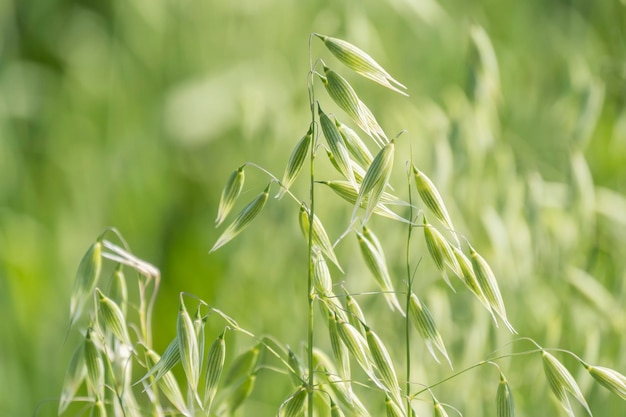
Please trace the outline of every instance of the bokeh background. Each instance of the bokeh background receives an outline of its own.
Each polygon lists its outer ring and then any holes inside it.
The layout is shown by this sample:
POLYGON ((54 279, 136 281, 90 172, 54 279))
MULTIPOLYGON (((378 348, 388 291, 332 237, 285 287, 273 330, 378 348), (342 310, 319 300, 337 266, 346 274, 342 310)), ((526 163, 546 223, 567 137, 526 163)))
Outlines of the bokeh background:
MULTIPOLYGON (((155 345, 161 352, 174 334, 178 291, 189 291, 230 314, 248 329, 299 347, 305 338, 304 244, 297 226, 297 205, 285 199, 272 202, 245 234, 216 253, 206 254, 220 232, 213 227, 220 190, 234 168, 251 159, 280 176, 293 144, 307 131, 309 117, 306 84, 309 33, 318 32, 346 39, 369 52, 409 89, 410 98, 401 97, 345 71, 317 41, 312 50, 349 78, 390 135, 407 128, 416 164, 434 179, 449 205, 456 225, 494 267, 512 320, 519 332, 546 346, 568 348, 592 362, 626 372, 626 2, 617 0, 502 1, 420 0, 349 1, 227 0, 3 0, 0 11, 0 416, 54 415, 73 339, 64 344, 72 283, 81 255, 107 225, 118 227, 136 253, 162 270, 163 283, 155 311, 155 345)), ((458 295, 445 288, 425 255, 415 287, 430 305, 459 370, 512 339, 502 329, 494 330, 489 318, 458 284, 458 295)), ((551 416, 560 411, 547 391, 538 355, 502 362, 515 394, 519 416, 551 416)), ((455 405, 466 415, 493 415, 497 372, 480 368, 436 389, 439 400, 455 405)), ((567 356, 560 356, 578 378, 596 416, 626 415, 626 403, 596 385, 567 356)), ((399 284, 402 280, 405 228, 376 218, 373 224, 387 248, 399 284)), ((289 390, 288 384, 263 384, 241 415, 271 415, 289 390)), ((338 279, 355 289, 375 289, 350 241, 337 248, 352 272, 338 279)), ((334 239, 342 232, 351 210, 323 191, 319 213, 334 239)), ((451 371, 435 364, 415 339, 416 380, 433 384, 451 371)), ((264 186, 267 178, 250 170, 242 201, 252 199, 264 186)), ((396 174, 402 182, 409 141, 398 148, 396 174)), ((385 309, 378 298, 358 298, 370 310, 385 309)), ((420 237, 413 248, 416 261, 426 253, 420 237)), ((386 337, 402 329, 379 320, 386 337)), ((330 112, 342 113, 318 90, 330 112)), ((294 189, 306 199, 304 180, 294 189)), ((427 397, 419 415, 430 415, 427 397)), ((519 342, 515 349, 532 348, 519 342)))

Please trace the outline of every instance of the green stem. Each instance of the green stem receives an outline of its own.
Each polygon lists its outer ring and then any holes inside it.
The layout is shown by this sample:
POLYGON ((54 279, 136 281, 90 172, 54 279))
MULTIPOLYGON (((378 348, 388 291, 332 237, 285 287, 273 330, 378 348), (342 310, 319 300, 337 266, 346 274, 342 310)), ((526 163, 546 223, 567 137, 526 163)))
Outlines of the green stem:
POLYGON ((413 399, 422 393, 430 390, 435 387, 440 385, 450 380, 471 370, 483 365, 488 364, 494 365, 494 361, 511 357, 528 355, 537 353, 540 350, 532 350, 528 351, 502 355, 488 360, 483 360, 471 366, 453 374, 431 385, 426 386, 424 389, 418 391, 413 395, 409 396, 409 400, 413 399))
POLYGON ((308 417, 313 417, 314 395, 313 397, 314 376, 313 353, 314 329, 314 312, 313 305, 314 301, 313 292, 313 265, 312 261, 313 247, 313 226, 315 202, 315 175, 314 166, 315 152, 317 145, 317 139, 315 119, 315 99, 313 87, 313 69, 311 43, 313 34, 309 36, 309 50, 310 70, 308 76, 307 84, 311 117, 311 127, 313 142, 310 151, 310 179, 309 190, 310 194, 309 199, 309 231, 307 249, 307 287, 308 321, 307 357, 308 363, 307 400, 307 410, 308 417))
POLYGON ((142 281, 145 277, 139 275, 138 280, 139 306, 138 311, 140 326, 140 328, 142 339, 148 347, 152 348, 151 342, 148 337, 149 333, 147 326, 146 288, 146 286, 142 281))
MULTIPOLYGON (((410 264, 410 244, 413 226, 410 223, 407 228, 406 256, 407 290, 406 304, 405 331, 406 361, 406 387, 407 409, 407 415, 411 417, 411 402, 410 398, 411 392, 411 386, 410 382, 411 378, 411 360, 410 337, 410 304, 412 289, 412 281, 413 283, 410 264)), ((410 170, 409 168, 407 177, 409 206, 409 219, 411 223, 413 219, 413 211, 411 187, 410 174, 410 170)), ((412 158, 412 150, 411 152, 411 160, 412 158)))
POLYGON ((145 338, 147 344, 152 347, 152 324, 153 312, 154 306, 156 302, 156 298, 158 294, 160 283, 160 275, 156 275, 151 277, 153 281, 153 286, 151 295, 146 310, 146 323, 147 329, 146 333, 145 338))
POLYGON ((409 209, 409 224, 407 230, 406 257, 407 289, 406 307, 405 328, 406 350, 406 387, 407 409, 407 415, 411 417, 411 356, 410 333, 410 307, 413 279, 415 272, 411 273, 410 260, 410 244, 412 236, 413 224, 413 208, 411 184, 411 168, 413 165, 413 157, 412 142, 409 137, 409 165, 407 168, 407 181, 409 209))

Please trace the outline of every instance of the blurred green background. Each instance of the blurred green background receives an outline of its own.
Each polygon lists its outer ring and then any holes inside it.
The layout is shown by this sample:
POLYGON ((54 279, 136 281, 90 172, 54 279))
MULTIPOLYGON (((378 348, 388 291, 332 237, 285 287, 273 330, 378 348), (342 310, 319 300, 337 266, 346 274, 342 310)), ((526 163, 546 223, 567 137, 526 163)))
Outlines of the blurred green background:
MULTIPOLYGON (((456 226, 493 265, 516 330, 546 346, 568 348, 595 364, 626 370, 626 3, 618 0, 503 1, 421 0, 350 1, 220 0, 3 0, 0 9, 0 416, 54 415, 66 367, 74 346, 64 343, 72 284, 81 255, 106 226, 118 227, 137 255, 161 269, 164 283, 156 307, 155 346, 161 352, 174 334, 178 291, 188 291, 221 308, 257 334, 267 333, 294 347, 302 344, 305 312, 304 244, 297 227, 297 206, 286 199, 271 204, 245 234, 213 255, 206 254, 220 232, 213 227, 220 190, 232 170, 250 159, 280 176, 293 144, 307 131, 309 117, 306 85, 309 34, 314 31, 343 38, 365 49, 409 89, 410 98, 403 98, 348 73, 315 41, 312 50, 348 77, 391 137, 404 128, 413 142, 415 163, 435 180, 450 207, 456 226), (471 45, 472 25, 482 27, 492 43, 496 60, 471 45)), ((512 339, 501 330, 494 331, 488 318, 461 288, 457 296, 446 290, 425 256, 417 286, 435 316, 459 370, 512 339)), ((503 362, 522 416, 553 416, 559 410, 548 394, 538 357, 503 362)), ((497 375, 485 368, 436 389, 440 401, 452 403, 466 415, 493 415, 497 375)), ((626 415, 625 403, 596 385, 567 358, 597 416, 626 415)), ((380 234, 401 283, 405 228, 376 219, 380 234)), ((326 193, 329 203, 320 205, 320 214, 334 239, 341 233, 351 211, 326 193)), ((264 387, 242 415, 271 415, 289 390, 263 397, 264 387), (275 398, 274 403, 261 405, 262 398, 275 398)), ((450 372, 436 366, 416 342, 419 381, 431 384, 450 372)), ((251 200, 264 186, 266 178, 250 169, 242 200, 251 200)), ((399 146, 396 171, 400 182, 409 147, 399 146)), ((340 257, 357 248, 353 241, 339 247, 340 257)), ((384 305, 365 297, 358 300, 373 310, 384 305)), ((425 254, 421 238, 416 237, 415 259, 425 254)), ((338 112, 321 89, 318 94, 330 111, 338 112)), ((356 277, 353 288, 373 289, 356 277)), ((295 187, 305 200, 304 180, 295 187)), ((358 271, 358 258, 345 261, 358 271)), ((429 415, 427 400, 421 415, 429 415)))

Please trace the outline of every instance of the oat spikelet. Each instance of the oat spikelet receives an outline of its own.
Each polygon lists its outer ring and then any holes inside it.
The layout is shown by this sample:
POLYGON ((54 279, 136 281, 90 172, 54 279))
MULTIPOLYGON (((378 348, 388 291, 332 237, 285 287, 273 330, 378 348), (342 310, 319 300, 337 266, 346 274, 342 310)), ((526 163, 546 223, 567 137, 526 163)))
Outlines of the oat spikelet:
POLYGON ((96 396, 95 402, 93 404, 91 410, 90 417, 107 417, 107 412, 105 406, 103 402, 99 396, 96 396))
POLYGON ((393 167, 395 146, 393 140, 380 150, 369 167, 364 178, 359 191, 352 216, 353 220, 356 216, 356 212, 367 195, 367 204, 365 213, 363 219, 363 224, 365 224, 378 204, 383 193, 384 187, 388 184, 391 173, 393 167))
POLYGON ((222 332, 211 346, 207 355, 205 377, 205 387, 203 399, 204 408, 207 410, 207 415, 210 415, 210 412, 213 400, 217 392, 218 385, 224 366, 226 349, 224 337, 226 332, 222 332))
MULTIPOLYGON (((421 171, 414 166, 413 165, 413 170, 416 186, 421 199, 424 203, 433 213, 438 220, 442 222, 445 227, 450 230, 455 230, 442 197, 433 182, 421 171)), ((457 247, 460 247, 460 242, 456 234, 452 233, 457 247)))
MULTIPOLYGON (((356 234, 361 252, 366 264, 374 276, 389 306, 392 311, 397 310, 403 315, 405 314, 397 298, 388 270, 384 253, 378 251, 377 246, 373 241, 367 238, 362 234, 357 232, 356 234)), ((371 230, 368 235, 372 236, 371 230)))
POLYGON ((339 332, 338 324, 335 316, 328 314, 327 321, 332 352, 339 369, 339 379, 345 381, 341 386, 351 393, 352 389, 350 382, 351 376, 350 357, 346 346, 342 341, 339 332))
POLYGON ((210 253, 215 251, 230 241, 245 229, 260 212, 263 208, 268 199, 270 184, 269 184, 262 193, 261 193, 241 211, 235 219, 229 226, 220 236, 209 252, 210 253))
POLYGON ((515 409, 513 396, 507 381, 504 375, 500 372, 500 380, 496 396, 496 405, 497 417, 514 417, 515 414, 514 409, 515 409))
POLYGON ((198 306, 195 313, 192 321, 198 345, 199 359, 199 364, 198 368, 200 371, 203 367, 204 358, 205 338, 205 334, 204 330, 208 316, 202 316, 200 306, 198 306))
POLYGON ((362 417, 370 417, 369 413, 356 394, 352 391, 349 380, 341 379, 338 375, 329 357, 322 351, 318 348, 313 348, 313 362, 319 373, 325 376, 332 392, 345 408, 350 410, 355 416, 362 417))
POLYGON ((492 310, 489 302, 485 296, 479 284, 473 269, 471 262, 463 252, 458 248, 454 246, 450 246, 459 264, 463 279, 466 286, 476 297, 491 315, 497 326, 497 320, 492 310))
POLYGON ((305 387, 301 386, 280 405, 278 412, 278 417, 299 417, 304 415, 305 405, 306 405, 307 391, 305 387))
POLYGON ((454 288, 449 280, 445 267, 447 266, 454 274, 461 278, 463 275, 459 264, 456 257, 453 252, 451 246, 442 234, 435 227, 428 223, 426 216, 424 216, 423 225, 424 236, 428 250, 437 268, 442 274, 442 276, 448 286, 455 292, 454 288))
POLYGON ((300 140, 296 145, 291 154, 281 182, 281 188, 275 198, 281 198, 284 194, 291 186, 298 176, 302 168, 310 149, 312 142, 312 130, 310 129, 300 140))
POLYGON ((236 358, 230 368, 224 380, 224 385, 227 386, 239 383, 254 371, 258 362, 261 348, 261 344, 259 343, 245 351, 236 358))
POLYGON ((331 412, 330 416, 333 417, 345 417, 345 415, 341 409, 339 408, 338 404, 333 401, 332 397, 331 396, 330 402, 330 406, 331 412))
POLYGON ((145 381, 154 375, 154 378, 151 384, 155 383, 175 366, 180 360, 180 351, 178 343, 178 338, 175 337, 166 348, 162 356, 155 361, 155 363, 145 375, 138 381, 134 385, 138 384, 145 381))
POLYGON ((373 156, 363 141, 356 132, 338 120, 334 120, 338 129, 350 153, 354 159, 365 167, 369 167, 369 166, 373 160, 373 156))
POLYGON ((512 333, 516 334, 517 332, 509 322, 507 318, 505 306, 494 274, 486 260, 470 246, 470 255, 474 272, 478 282, 493 311, 501 318, 507 327, 512 333))
POLYGON ((567 394, 569 392, 585 409, 590 417, 592 414, 590 409, 578 385, 573 377, 566 367, 552 355, 543 349, 542 354, 544 372, 547 378, 550 388, 570 417, 575 417, 574 413, 567 394))
POLYGON ((342 110, 367 134, 380 145, 387 143, 384 133, 373 115, 367 106, 361 101, 352 87, 344 78, 324 65, 324 70, 325 76, 320 77, 329 95, 342 110))
MULTIPOLYGON (((334 252, 333 246, 319 218, 315 215, 313 218, 313 227, 312 234, 313 245, 318 247, 325 256, 330 260, 343 272, 334 252)), ((300 228, 306 240, 308 241, 310 222, 309 211, 303 203, 300 208, 299 219, 300 228)))
POLYGON ((431 355, 439 364, 439 360, 433 348, 433 344, 445 358, 452 369, 451 361, 447 353, 443 339, 436 326, 433 317, 428 309, 414 293, 412 293, 410 298, 409 311, 411 320, 418 331, 424 340, 431 355))
POLYGON ((225 219, 230 212, 243 187, 245 179, 245 174, 244 170, 245 166, 244 164, 231 173, 223 190, 222 191, 218 208, 218 213, 215 222, 218 227, 225 219))
POLYGON ((348 82, 348 81, 336 72, 324 65, 324 76, 320 75, 320 77, 329 95, 338 106, 356 123, 365 131, 367 128, 365 122, 360 114, 359 98, 352 86, 348 82))
POLYGON ((303 381, 307 380, 308 371, 305 367, 301 360, 295 352, 287 345, 288 357, 288 364, 291 366, 290 375, 295 384, 299 384, 303 381))
POLYGON ((181 299, 179 309, 176 330, 181 362, 183 369, 189 385, 195 392, 198 383, 200 368, 200 362, 198 344, 192 320, 184 304, 181 299))
POLYGON ((350 324, 349 323, 335 317, 337 325, 338 332, 342 342, 343 342, 352 356, 371 380, 380 388, 385 391, 387 391, 387 389, 378 378, 375 373, 374 370, 376 366, 374 362, 370 351, 366 341, 359 331, 350 324))
POLYGON ((87 385, 93 395, 100 396, 104 396, 104 363, 101 353, 94 340, 94 329, 90 327, 86 332, 84 344, 84 359, 87 371, 87 385))
POLYGON ((346 41, 316 33, 314 35, 321 39, 329 50, 334 55, 349 68, 359 74, 403 95, 408 95, 402 90, 407 88, 388 74, 373 58, 361 49, 346 41))
POLYGON ((84 380, 86 375, 86 369, 84 357, 84 348, 83 344, 79 344, 79 345, 74 352, 70 361, 65 377, 58 410, 58 415, 63 414, 71 402, 73 401, 80 386, 84 380))
POLYGON ((434 416, 437 417, 449 417, 448 413, 445 410, 441 403, 435 398, 433 398, 434 406, 434 416))
POLYGON ((366 322, 363 312, 361 308, 357 302, 352 296, 346 295, 345 301, 346 305, 348 322, 354 326, 361 334, 365 336, 365 330, 364 325, 366 322))
POLYGON ((392 399, 389 395, 386 395, 385 402, 386 416, 389 417, 405 417, 405 414, 398 404, 394 401, 392 399))
POLYGON ((313 270, 314 286, 319 295, 327 296, 332 293, 332 278, 326 261, 318 247, 314 247, 312 255, 313 261, 313 270))
MULTIPOLYGON (((169 370, 160 372, 160 375, 157 375, 152 383, 156 383, 158 387, 165 395, 175 408, 176 407, 184 416, 190 416, 184 397, 173 373, 169 370)), ((161 358, 154 350, 148 349, 146 353, 149 363, 154 367, 161 362, 167 350, 161 358)))
POLYGON ((591 365, 583 363, 583 365, 590 375, 598 382, 606 388, 626 401, 626 376, 614 370, 609 368, 591 365))
POLYGON ((70 301, 70 327, 77 321, 81 314, 85 304, 91 297, 99 279, 102 263, 102 243, 99 239, 91 245, 81 260, 76 275, 72 295, 70 301))
POLYGON ((351 161, 348 150, 344 142, 342 137, 335 124, 322 110, 318 103, 318 113, 322 130, 330 151, 334 158, 338 168, 344 177, 350 181, 350 183, 356 186, 356 181, 351 161))
POLYGON ((253 374, 248 375, 244 381, 238 386, 235 389, 227 400, 227 405, 231 415, 240 407, 251 394, 254 388, 256 380, 256 373, 251 373, 253 374))
POLYGON ((368 327, 365 327, 366 335, 366 340, 376 366, 383 382, 387 388, 392 399, 400 409, 404 410, 401 391, 395 369, 389 353, 385 345, 378 335, 368 327))
MULTIPOLYGON (((404 223, 408 223, 410 222, 389 209, 385 204, 396 204, 405 205, 402 201, 396 197, 386 192, 382 192, 379 202, 372 211, 372 213, 404 223)), ((318 183, 328 186, 334 193, 346 201, 354 205, 357 202, 358 192, 353 185, 346 181, 334 180, 332 181, 319 181, 318 183)), ((368 196, 365 196, 361 202, 359 207, 364 208, 368 206, 368 196)))
POLYGON ((96 287, 96 292, 99 303, 99 317, 101 318, 100 322, 105 330, 110 331, 121 341, 128 346, 131 346, 130 338, 127 329, 125 318, 120 307, 111 299, 107 297, 96 287))

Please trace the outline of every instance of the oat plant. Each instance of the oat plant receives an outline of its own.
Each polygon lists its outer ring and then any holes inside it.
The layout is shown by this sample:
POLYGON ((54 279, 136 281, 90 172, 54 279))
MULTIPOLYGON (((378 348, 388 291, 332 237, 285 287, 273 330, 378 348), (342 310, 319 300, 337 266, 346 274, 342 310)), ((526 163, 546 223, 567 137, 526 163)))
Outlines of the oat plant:
MULTIPOLYGON (((569 354, 603 387, 626 400, 626 377, 614 369, 592 365, 570 352, 544 348, 524 337, 512 339, 513 353, 487 354, 468 368, 454 371, 454 360, 437 325, 437 316, 413 283, 424 268, 432 268, 453 292, 460 283, 492 319, 495 327, 502 325, 513 335, 517 332, 507 313, 497 278, 478 245, 471 243, 463 230, 457 229, 445 201, 427 170, 415 165, 412 155, 399 152, 417 142, 409 133, 387 133, 349 80, 361 76, 406 97, 407 89, 366 52, 346 41, 314 32, 309 40, 310 68, 307 80, 310 120, 279 175, 250 161, 239 166, 228 177, 217 209, 216 228, 226 223, 210 252, 214 252, 235 239, 266 210, 279 203, 290 206, 303 235, 299 244, 307 249, 298 278, 308 283, 302 299, 307 319, 302 336, 303 354, 270 336, 240 327, 233 315, 182 291, 179 296, 176 326, 171 329, 171 342, 163 352, 155 352, 152 342, 152 312, 160 281, 159 269, 134 255, 118 230, 107 230, 89 247, 78 268, 70 306, 69 332, 82 335, 68 368, 58 407, 58 415, 129 416, 225 416, 258 415, 244 406, 270 371, 289 379, 292 385, 272 407, 276 416, 417 416, 416 402, 433 404, 429 412, 435 416, 461 415, 462 404, 454 404, 454 392, 436 399, 431 389, 476 368, 494 365, 492 415, 506 417, 515 416, 515 390, 508 384, 516 375, 505 376, 507 360, 525 360, 545 371, 545 382, 562 408, 563 415, 593 415, 573 374, 556 356, 569 354), (375 316, 380 312, 360 304, 363 294, 350 290, 358 280, 370 280, 377 290, 366 295, 381 298, 400 332, 391 341, 375 316), (388 261, 388 254, 376 226, 386 222, 406 231, 404 277, 388 261), (419 338, 437 365, 451 373, 440 381, 423 380, 414 375, 415 341, 419 338), (329 230, 316 211, 319 189, 330 189, 337 197, 333 210, 344 212, 348 220, 339 230, 329 230), (246 176, 257 175, 268 182, 250 201, 241 202, 246 176), (349 260, 359 259, 370 277, 353 274, 352 263, 336 254, 337 245, 351 246, 355 252, 349 260), (249 346, 237 353, 226 348, 236 333, 249 340, 249 346), (309 194, 299 196, 292 188, 298 177, 305 177, 309 194), (406 164, 405 181, 393 182, 399 161, 406 164), (321 44, 322 57, 313 60, 313 49, 321 44), (575 414, 571 399, 581 404, 582 413, 575 414), (209 327, 221 329, 213 335, 204 329, 209 327)), ((476 35, 477 48, 484 48, 485 38, 476 35)))

